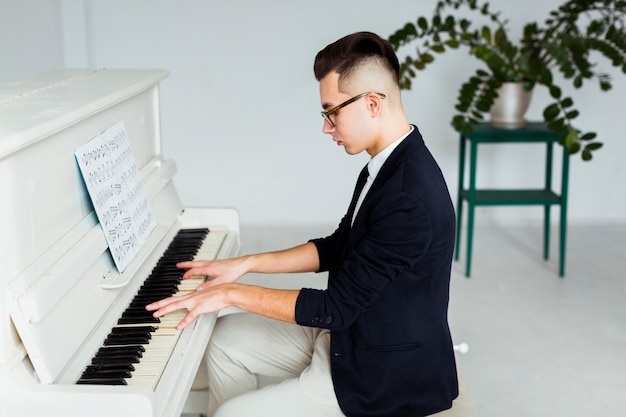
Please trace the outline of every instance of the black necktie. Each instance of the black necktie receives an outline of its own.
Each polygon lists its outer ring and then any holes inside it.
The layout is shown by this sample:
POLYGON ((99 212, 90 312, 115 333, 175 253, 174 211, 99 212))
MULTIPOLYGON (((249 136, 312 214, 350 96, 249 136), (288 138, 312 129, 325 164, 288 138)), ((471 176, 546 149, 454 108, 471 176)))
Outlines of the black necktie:
POLYGON ((352 219, 355 207, 359 197, 366 183, 369 174, 368 169, 367 163, 359 175, 356 184, 351 203, 350 204, 348 212, 348 219, 352 219))

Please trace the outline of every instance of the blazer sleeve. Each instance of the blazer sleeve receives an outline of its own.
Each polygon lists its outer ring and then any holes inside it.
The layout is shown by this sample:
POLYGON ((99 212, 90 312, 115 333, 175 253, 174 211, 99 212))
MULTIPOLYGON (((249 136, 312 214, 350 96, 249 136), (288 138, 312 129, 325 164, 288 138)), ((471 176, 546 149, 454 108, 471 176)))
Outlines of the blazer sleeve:
POLYGON ((333 330, 342 330, 348 327, 377 300, 388 284, 414 265, 427 250, 432 238, 431 220, 427 210, 417 195, 397 190, 382 198, 365 213, 358 213, 361 218, 351 229, 344 228, 345 249, 341 244, 341 231, 335 233, 332 239, 314 240, 320 256, 320 266, 330 267, 331 276, 327 290, 302 289, 296 303, 296 321, 301 325, 327 328, 333 330), (340 262, 341 267, 333 272, 332 267, 340 262), (340 255, 338 251, 345 251, 345 259, 340 255))
POLYGON ((313 243, 314 243, 317 249, 319 260, 319 268, 317 272, 325 272, 333 270, 336 270, 341 260, 342 247, 345 245, 350 225, 346 222, 347 214, 341 220, 336 230, 330 235, 326 237, 308 240, 313 243))

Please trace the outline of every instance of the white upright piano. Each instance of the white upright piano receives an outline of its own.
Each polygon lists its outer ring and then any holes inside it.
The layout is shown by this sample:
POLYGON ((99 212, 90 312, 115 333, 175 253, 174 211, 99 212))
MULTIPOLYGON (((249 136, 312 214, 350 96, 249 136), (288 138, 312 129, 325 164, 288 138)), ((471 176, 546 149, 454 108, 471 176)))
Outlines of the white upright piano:
MULTIPOLYGON (((230 208, 183 208, 172 180, 176 170, 175 163, 162 155, 159 106, 159 84, 169 73, 161 70, 104 70, 59 70, 0 85, 0 417, 147 416, 173 417, 181 414, 216 319, 215 315, 202 316, 182 332, 169 330, 152 337, 138 363, 134 363, 130 378, 114 376, 118 382, 78 384, 131 304, 180 230, 208 228, 198 258, 235 256, 240 247, 238 213, 230 208), (157 225, 136 256, 121 274, 116 268, 74 155, 75 150, 120 120, 124 124, 138 169, 157 225), (157 348, 167 337, 166 348, 157 348), (155 357, 149 348, 157 345, 155 357)), ((168 327, 162 323, 155 326, 160 329, 168 327)))

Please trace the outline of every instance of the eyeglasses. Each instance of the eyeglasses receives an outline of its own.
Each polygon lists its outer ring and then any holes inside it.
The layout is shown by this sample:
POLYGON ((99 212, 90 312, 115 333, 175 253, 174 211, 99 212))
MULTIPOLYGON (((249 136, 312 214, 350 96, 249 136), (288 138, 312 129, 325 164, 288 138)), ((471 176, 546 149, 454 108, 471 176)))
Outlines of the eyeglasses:
MULTIPOLYGON (((337 112, 342 108, 358 100, 363 97, 367 96, 368 94, 372 94, 372 92, 365 92, 349 99, 327 111, 322 111, 321 114, 325 121, 328 122, 331 127, 335 127, 335 123, 331 120, 330 115, 337 112)), ((379 95, 383 99, 387 98, 385 94, 376 92, 375 94, 379 95)))

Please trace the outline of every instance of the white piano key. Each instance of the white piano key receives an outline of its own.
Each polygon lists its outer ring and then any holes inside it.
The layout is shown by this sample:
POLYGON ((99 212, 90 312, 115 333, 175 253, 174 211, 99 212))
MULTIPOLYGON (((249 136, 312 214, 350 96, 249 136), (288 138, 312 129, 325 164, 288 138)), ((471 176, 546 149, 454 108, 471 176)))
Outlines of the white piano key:
POLYGON ((155 390, 159 379, 157 375, 148 375, 144 376, 139 376, 131 378, 127 378, 126 381, 129 386, 137 386, 149 388, 153 391, 155 390))
POLYGON ((216 258, 222 245, 227 233, 224 231, 211 231, 207 237, 204 241, 194 258, 196 260, 212 260, 216 258))

